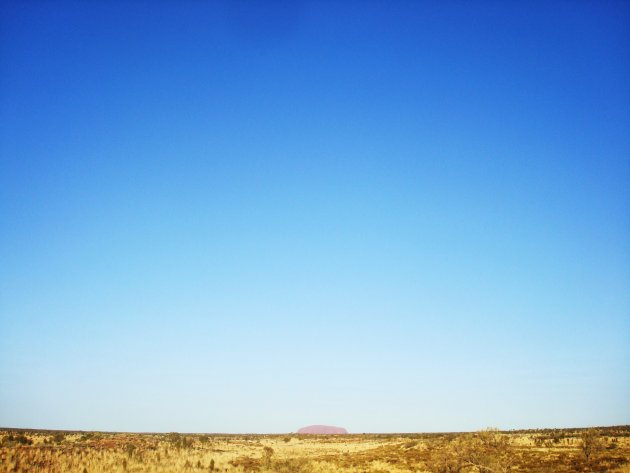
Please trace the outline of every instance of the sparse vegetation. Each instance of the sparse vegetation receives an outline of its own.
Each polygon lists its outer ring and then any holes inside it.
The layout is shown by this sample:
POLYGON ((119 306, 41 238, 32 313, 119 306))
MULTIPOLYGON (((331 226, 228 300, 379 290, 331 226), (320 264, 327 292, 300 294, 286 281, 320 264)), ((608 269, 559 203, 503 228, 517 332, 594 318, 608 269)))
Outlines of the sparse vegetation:
POLYGON ((95 433, 76 432, 0 431, 0 472, 99 473, 139 472, 157 473, 180 472, 196 473, 207 472, 240 473, 401 473, 405 472, 428 473, 501 473, 534 472, 538 473, 603 472, 630 473, 630 426, 598 429, 539 430, 502 432, 490 429, 474 433, 448 434, 308 435, 293 436, 253 435, 215 435, 95 433))
POLYGON ((584 455, 586 461, 589 466, 594 459, 604 448, 604 443, 602 439, 599 431, 595 429, 586 429, 581 435, 581 440, 580 447, 584 455))

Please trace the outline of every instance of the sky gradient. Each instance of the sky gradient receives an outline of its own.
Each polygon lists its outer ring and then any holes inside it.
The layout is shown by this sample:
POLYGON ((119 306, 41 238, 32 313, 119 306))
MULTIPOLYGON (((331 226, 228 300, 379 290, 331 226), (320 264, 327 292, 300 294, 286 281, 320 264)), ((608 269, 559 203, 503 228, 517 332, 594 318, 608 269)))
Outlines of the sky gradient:
POLYGON ((0 5, 0 426, 129 431, 232 432, 288 432, 314 423, 340 425, 352 432, 463 431, 493 426, 505 429, 630 424, 630 5, 626 2, 101 2, 15 2, 0 5))

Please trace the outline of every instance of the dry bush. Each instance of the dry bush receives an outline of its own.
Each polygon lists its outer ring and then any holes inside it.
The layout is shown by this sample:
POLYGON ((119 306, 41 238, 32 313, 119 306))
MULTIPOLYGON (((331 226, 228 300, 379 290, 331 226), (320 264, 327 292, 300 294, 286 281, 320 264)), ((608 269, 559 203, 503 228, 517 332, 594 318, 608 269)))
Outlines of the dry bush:
POLYGON ((605 444, 601 436, 601 433, 596 429, 587 429, 582 433, 581 438, 580 448, 585 458, 587 464, 589 464, 594 460, 596 456, 604 450, 605 444))
POLYGON ((311 464, 307 459, 303 458, 290 458, 292 459, 281 460, 274 462, 273 466, 271 471, 278 473, 305 473, 311 471, 311 464))
POLYGON ((432 473, 454 473, 467 472, 508 473, 514 470, 515 456, 509 437, 493 429, 489 429, 472 434, 463 435, 451 440, 436 445, 427 464, 427 466, 432 473))
POLYGON ((229 462, 231 466, 238 468, 242 468, 246 472, 256 471, 260 470, 261 466, 261 460, 247 456, 243 456, 232 460, 229 462))

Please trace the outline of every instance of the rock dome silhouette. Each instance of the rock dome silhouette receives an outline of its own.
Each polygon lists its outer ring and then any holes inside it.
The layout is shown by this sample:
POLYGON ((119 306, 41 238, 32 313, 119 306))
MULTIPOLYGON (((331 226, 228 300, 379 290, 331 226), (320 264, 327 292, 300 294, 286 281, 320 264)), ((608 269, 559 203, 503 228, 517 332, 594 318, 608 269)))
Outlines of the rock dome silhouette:
POLYGON ((323 425, 313 425, 301 428, 296 432, 299 434, 346 434, 348 433, 346 429, 342 427, 329 426, 323 425))

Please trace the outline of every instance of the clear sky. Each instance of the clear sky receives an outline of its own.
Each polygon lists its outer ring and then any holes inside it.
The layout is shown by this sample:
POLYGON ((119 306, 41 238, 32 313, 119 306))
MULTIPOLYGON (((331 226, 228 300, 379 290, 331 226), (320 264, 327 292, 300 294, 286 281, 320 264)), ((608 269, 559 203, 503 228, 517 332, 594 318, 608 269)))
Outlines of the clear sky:
POLYGON ((630 4, 607 2, 124 2, 13 1, 1 4, 0 69, 0 426, 139 431, 235 432, 287 432, 314 423, 340 425, 352 432, 430 431, 630 424, 630 4))

